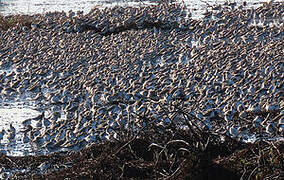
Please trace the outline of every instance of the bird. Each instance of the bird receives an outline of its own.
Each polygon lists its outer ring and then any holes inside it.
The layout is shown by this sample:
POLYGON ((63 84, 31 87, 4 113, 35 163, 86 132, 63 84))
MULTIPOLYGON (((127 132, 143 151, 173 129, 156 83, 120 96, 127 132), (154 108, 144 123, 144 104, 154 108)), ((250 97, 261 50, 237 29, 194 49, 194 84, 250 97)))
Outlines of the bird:
POLYGON ((6 132, 5 129, 1 129, 3 130, 0 132, 0 141, 4 139, 3 138, 6 132))
POLYGON ((22 122, 23 125, 26 125, 31 124, 32 121, 36 121, 41 120, 44 118, 44 112, 43 112, 37 116, 36 117, 27 119, 22 122))
POLYGON ((33 139, 33 142, 40 146, 44 143, 44 138, 39 135, 37 136, 33 139))
POLYGON ((29 141, 29 136, 28 138, 27 134, 23 134, 25 135, 22 137, 22 142, 24 143, 28 143, 29 141))
POLYGON ((13 132, 17 131, 16 130, 12 124, 11 122, 10 124, 10 129, 8 131, 13 132))
POLYGON ((31 118, 31 120, 36 120, 34 121, 41 120, 44 118, 44 112, 42 112, 42 113, 34 118, 31 118))
POLYGON ((271 134, 276 131, 276 129, 274 125, 274 124, 271 123, 267 125, 266 124, 265 131, 266 129, 266 133, 271 134))
POLYGON ((10 142, 14 140, 16 135, 15 131, 11 131, 9 132, 8 130, 7 138, 10 142))
POLYGON ((237 105, 237 111, 240 112, 244 111, 245 109, 244 105, 241 103, 237 105))
POLYGON ((31 123, 31 119, 27 119, 21 122, 23 123, 21 124, 26 125, 30 125, 31 123))
POLYGON ((248 116, 248 114, 244 111, 243 111, 239 113, 239 117, 242 119, 246 119, 248 116))
POLYGON ((49 127, 51 123, 48 119, 44 118, 43 121, 43 123, 45 127, 49 127))
POLYGON ((19 132, 25 133, 25 134, 33 129, 33 127, 29 124, 27 124, 22 131, 19 132))
POLYGON ((231 122, 233 120, 233 116, 231 111, 229 110, 230 111, 226 111, 225 114, 224 118, 226 122, 231 122))

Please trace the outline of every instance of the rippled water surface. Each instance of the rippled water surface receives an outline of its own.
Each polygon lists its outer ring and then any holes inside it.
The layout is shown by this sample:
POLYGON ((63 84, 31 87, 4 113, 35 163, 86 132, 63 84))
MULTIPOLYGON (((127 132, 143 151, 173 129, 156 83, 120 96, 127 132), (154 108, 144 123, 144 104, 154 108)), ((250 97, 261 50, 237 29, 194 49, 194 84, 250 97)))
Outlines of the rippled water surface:
MULTIPOLYGON (((140 0, 1 0, 2 4, 0 7, 0 12, 5 15, 14 14, 27 14, 42 13, 52 11, 70 11, 68 10, 77 11, 82 11, 87 14, 94 6, 105 7, 110 7, 118 5, 123 6, 136 6, 154 4, 159 0, 146 0, 148 1, 140 0)), ((177 2, 184 2, 187 7, 192 11, 192 15, 197 17, 201 15, 201 13, 205 11, 208 6, 213 5, 217 3, 222 4, 225 2, 236 2, 240 4, 246 2, 249 7, 254 6, 259 6, 263 2, 267 2, 267 0, 236 0, 232 1, 224 0, 210 0, 206 1, 200 0, 177 0, 177 2)), ((282 1, 278 0, 276 1, 282 1)))

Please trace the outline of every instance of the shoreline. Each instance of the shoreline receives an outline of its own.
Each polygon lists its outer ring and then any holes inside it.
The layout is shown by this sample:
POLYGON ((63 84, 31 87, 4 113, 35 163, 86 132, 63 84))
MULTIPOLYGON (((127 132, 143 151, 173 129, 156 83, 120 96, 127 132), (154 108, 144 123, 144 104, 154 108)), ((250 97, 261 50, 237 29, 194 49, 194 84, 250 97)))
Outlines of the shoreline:
MULTIPOLYGON (((259 153, 263 152, 273 160, 266 168, 267 161, 249 166, 244 163, 231 164, 232 178, 260 176, 254 169, 261 164, 268 176, 275 168, 280 170, 283 159, 283 141, 269 142, 241 143, 247 134, 254 133, 259 137, 281 137, 284 131, 283 112, 283 100, 281 96, 283 65, 283 25, 284 3, 264 5, 256 10, 239 10, 230 11, 222 9, 207 16, 215 19, 209 20, 205 18, 201 20, 184 19, 183 7, 175 4, 171 5, 165 4, 141 8, 124 8, 120 7, 110 10, 95 9, 87 15, 74 16, 74 14, 52 13, 38 16, 37 22, 29 23, 25 26, 20 25, 1 32, 0 51, 1 69, 12 68, 11 72, 0 72, 1 94, 0 100, 17 98, 28 91, 33 99, 51 112, 37 118, 30 119, 31 124, 22 124, 25 132, 22 136, 40 147, 46 147, 51 153, 54 149, 67 148, 71 152, 53 153, 43 156, 12 157, 2 154, 1 164, 6 167, 0 171, 7 175, 13 166, 22 167, 19 161, 24 159, 30 169, 24 172, 11 173, 12 177, 29 178, 34 174, 37 178, 58 177, 62 171, 69 176, 80 171, 80 176, 112 177, 130 178, 132 170, 146 178, 169 177, 181 177, 195 162, 194 157, 210 156, 204 160, 207 165, 201 164, 203 172, 210 174, 208 164, 212 163, 225 173, 218 163, 229 163, 226 158, 235 156, 236 151, 247 163, 249 157, 242 154, 260 146, 259 153), (81 165, 87 162, 86 157, 97 168, 107 159, 118 164, 111 164, 110 170, 102 169, 106 174, 92 171, 92 165, 81 172, 81 165), (50 160, 60 163, 56 158, 65 160, 61 170, 56 170, 50 160), (81 161, 68 164, 68 159, 74 155, 81 161), (93 149, 91 154, 85 149, 89 144, 102 142, 89 148, 93 149), (164 149, 170 150, 176 159, 171 159, 164 149), (28 161, 33 158, 38 160, 35 167, 28 161), (102 149, 114 147, 109 155, 102 149), (216 158, 223 153, 227 154, 220 159, 216 163, 216 158), (273 151, 272 155, 267 153, 266 147, 273 151), (166 174, 162 173, 163 166, 167 167, 166 174), (217 148, 217 155, 209 148, 217 148), (129 143, 132 147, 134 152, 126 147, 129 143), (150 152, 145 150, 151 146, 154 150, 150 152), (96 156, 96 148, 102 148, 96 156), (144 148, 140 155, 139 146, 144 148), (250 171, 243 171, 247 165, 250 171), (163 156, 156 159, 157 153, 163 156), (121 170, 117 169, 117 165, 122 166, 121 170), (103 142, 110 139, 114 142, 103 142), (61 112, 66 113, 63 118, 61 112), (187 166, 182 167, 185 161, 187 166), (149 162, 149 167, 144 164, 149 162)), ((13 141, 12 136, 13 128, 9 127, 3 137, 13 141)), ((203 178, 188 172, 189 176, 203 178)), ((277 171, 274 176, 281 176, 281 172, 277 171)))
MULTIPOLYGON (((43 13, 25 14, 19 14, 1 15, 0 13, 0 29, 4 27, 6 30, 6 26, 10 26, 10 25, 14 26, 15 24, 20 23, 21 25, 30 27, 32 23, 33 19, 36 19, 41 16, 45 16, 45 14, 66 14, 63 16, 68 16, 68 14, 72 14, 72 16, 86 16, 94 10, 92 9, 98 9, 103 10, 102 5, 102 7, 96 5, 88 12, 83 13, 83 11, 74 11, 70 10, 69 12, 59 11, 48 11, 43 13), (11 22, 11 21, 15 21, 16 22, 11 22), (19 21, 24 21, 22 22, 19 21)), ((202 9, 206 9, 206 11, 204 12, 200 11, 198 16, 194 13, 197 9, 193 7, 187 7, 190 5, 185 3, 179 2, 172 2, 172 4, 180 4, 186 8, 188 9, 185 11, 190 11, 192 12, 187 12, 189 18, 192 18, 192 15, 194 20, 200 20, 204 18, 206 18, 206 14, 209 12, 211 13, 218 10, 227 8, 227 10, 232 9, 232 8, 236 10, 238 9, 236 8, 243 9, 255 9, 259 7, 263 4, 267 4, 270 2, 256 2, 252 3, 252 2, 247 3, 245 0, 244 2, 240 2, 232 3, 224 2, 224 4, 220 3, 212 4, 212 2, 208 3, 205 3, 207 7, 199 8, 202 9), (257 6, 254 5, 259 5, 257 6)), ((142 6, 125 6, 128 8, 135 8, 151 6, 155 6, 159 5, 159 3, 157 4, 145 4, 142 6)), ((117 6, 109 7, 104 7, 104 8, 109 9, 115 8, 118 7, 123 7, 119 5, 115 5, 117 6)), ((277 3, 280 4, 282 3, 277 1, 273 3, 277 3)))

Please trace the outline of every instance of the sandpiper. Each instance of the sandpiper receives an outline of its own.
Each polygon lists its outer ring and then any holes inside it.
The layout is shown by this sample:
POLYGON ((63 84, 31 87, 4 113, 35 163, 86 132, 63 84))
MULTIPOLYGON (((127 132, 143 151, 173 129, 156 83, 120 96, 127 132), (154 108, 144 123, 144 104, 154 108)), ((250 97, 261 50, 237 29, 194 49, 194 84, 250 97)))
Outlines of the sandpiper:
POLYGON ((2 141, 6 132, 5 129, 1 129, 3 130, 0 132, 0 141, 1 143, 1 139, 2 141))

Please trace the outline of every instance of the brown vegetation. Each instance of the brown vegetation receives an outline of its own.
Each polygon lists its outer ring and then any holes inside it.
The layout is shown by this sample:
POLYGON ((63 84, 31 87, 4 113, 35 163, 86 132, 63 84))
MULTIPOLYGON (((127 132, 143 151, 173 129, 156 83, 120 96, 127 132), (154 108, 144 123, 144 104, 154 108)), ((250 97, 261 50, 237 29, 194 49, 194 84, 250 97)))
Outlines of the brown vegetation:
MULTIPOLYGON (((227 136, 220 135, 205 129, 200 129, 195 127, 193 119, 197 118, 193 116, 186 119, 189 128, 185 130, 179 128, 172 123, 165 126, 157 125, 152 117, 146 114, 142 116, 137 115, 139 122, 147 125, 137 131, 124 131, 116 132, 120 135, 119 139, 91 145, 78 152, 62 152, 42 156, 10 157, 3 155, 0 159, 0 164, 4 169, 19 170, 11 176, 15 179, 92 179, 196 179, 200 180, 209 179, 279 179, 283 178, 284 160, 284 147, 283 142, 259 142, 252 144, 246 144, 238 141, 227 136)), ((174 117, 178 114, 187 114, 181 110, 168 112, 168 117, 174 117)))

